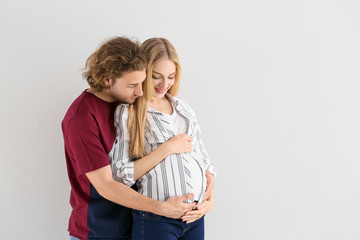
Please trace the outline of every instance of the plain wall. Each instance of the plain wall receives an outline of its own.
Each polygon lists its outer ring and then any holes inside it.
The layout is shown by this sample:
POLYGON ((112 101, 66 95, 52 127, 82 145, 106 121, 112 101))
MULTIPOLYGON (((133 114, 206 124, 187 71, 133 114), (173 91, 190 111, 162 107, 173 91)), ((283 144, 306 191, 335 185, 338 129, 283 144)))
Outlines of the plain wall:
POLYGON ((218 170, 216 182, 214 208, 206 217, 206 240, 251 240, 354 240, 360 239, 360 126, 360 44, 360 28, 359 1, 339 0, 313 0, 291 1, 287 0, 221 1, 125 1, 103 0, 55 1, 35 0, 31 1, 2 1, 0 5, 0 71, 1 75, 0 160, 0 185, 1 189, 0 222, 2 239, 68 239, 67 227, 70 210, 69 200, 70 188, 67 176, 61 128, 61 121, 70 104, 88 86, 81 76, 81 70, 88 56, 107 38, 113 36, 135 37, 141 42, 151 37, 165 37, 173 43, 179 53, 183 68, 182 83, 180 95, 195 109, 202 128, 204 142, 218 170))

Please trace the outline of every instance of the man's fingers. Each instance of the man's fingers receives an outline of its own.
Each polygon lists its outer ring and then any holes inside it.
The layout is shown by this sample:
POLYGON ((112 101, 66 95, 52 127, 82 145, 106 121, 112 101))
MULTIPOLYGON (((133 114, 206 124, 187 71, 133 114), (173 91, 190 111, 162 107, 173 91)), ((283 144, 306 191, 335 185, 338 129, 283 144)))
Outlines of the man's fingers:
MULTIPOLYGON (((187 211, 189 211, 193 209, 195 207, 196 203, 194 202, 192 203, 184 203, 183 207, 184 213, 187 211)), ((194 194, 193 193, 189 193, 189 194, 184 195, 179 198, 184 202, 184 201, 192 199, 194 196, 194 194)))
POLYGON ((188 209, 189 211, 194 209, 194 208, 196 204, 195 202, 194 203, 190 203, 186 204, 188 205, 187 211, 188 209))
POLYGON ((189 200, 194 197, 194 194, 193 193, 189 193, 189 194, 184 195, 181 197, 185 202, 185 200, 189 200))

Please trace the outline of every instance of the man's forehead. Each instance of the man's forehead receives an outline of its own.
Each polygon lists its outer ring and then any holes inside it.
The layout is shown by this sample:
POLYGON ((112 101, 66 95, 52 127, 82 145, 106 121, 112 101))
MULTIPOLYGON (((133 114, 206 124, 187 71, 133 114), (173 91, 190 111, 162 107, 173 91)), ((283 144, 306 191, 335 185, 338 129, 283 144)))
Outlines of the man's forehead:
POLYGON ((124 72, 122 76, 118 79, 122 81, 123 81, 127 83, 136 83, 143 82, 146 78, 146 73, 145 68, 144 70, 140 70, 124 72))

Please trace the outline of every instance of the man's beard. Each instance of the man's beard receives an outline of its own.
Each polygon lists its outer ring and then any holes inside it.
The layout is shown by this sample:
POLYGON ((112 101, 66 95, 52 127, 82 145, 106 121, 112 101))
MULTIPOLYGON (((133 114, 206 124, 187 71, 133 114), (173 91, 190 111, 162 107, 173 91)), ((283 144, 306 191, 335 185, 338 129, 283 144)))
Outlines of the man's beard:
POLYGON ((111 97, 115 99, 118 102, 128 104, 133 104, 136 100, 138 96, 134 95, 130 97, 126 98, 123 97, 113 92, 109 92, 111 93, 111 97))

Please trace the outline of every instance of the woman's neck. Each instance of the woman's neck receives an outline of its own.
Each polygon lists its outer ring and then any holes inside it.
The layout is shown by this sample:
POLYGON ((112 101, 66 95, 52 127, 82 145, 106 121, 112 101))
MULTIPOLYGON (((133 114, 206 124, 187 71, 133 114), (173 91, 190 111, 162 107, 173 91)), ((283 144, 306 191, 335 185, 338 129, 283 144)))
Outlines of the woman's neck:
POLYGON ((152 104, 157 105, 167 103, 165 102, 169 101, 166 96, 165 94, 162 98, 157 98, 153 97, 150 103, 150 105, 152 104))
POLYGON ((170 100, 165 96, 160 99, 157 98, 153 98, 150 103, 150 107, 160 112, 169 114, 170 116, 173 112, 173 109, 170 100))

